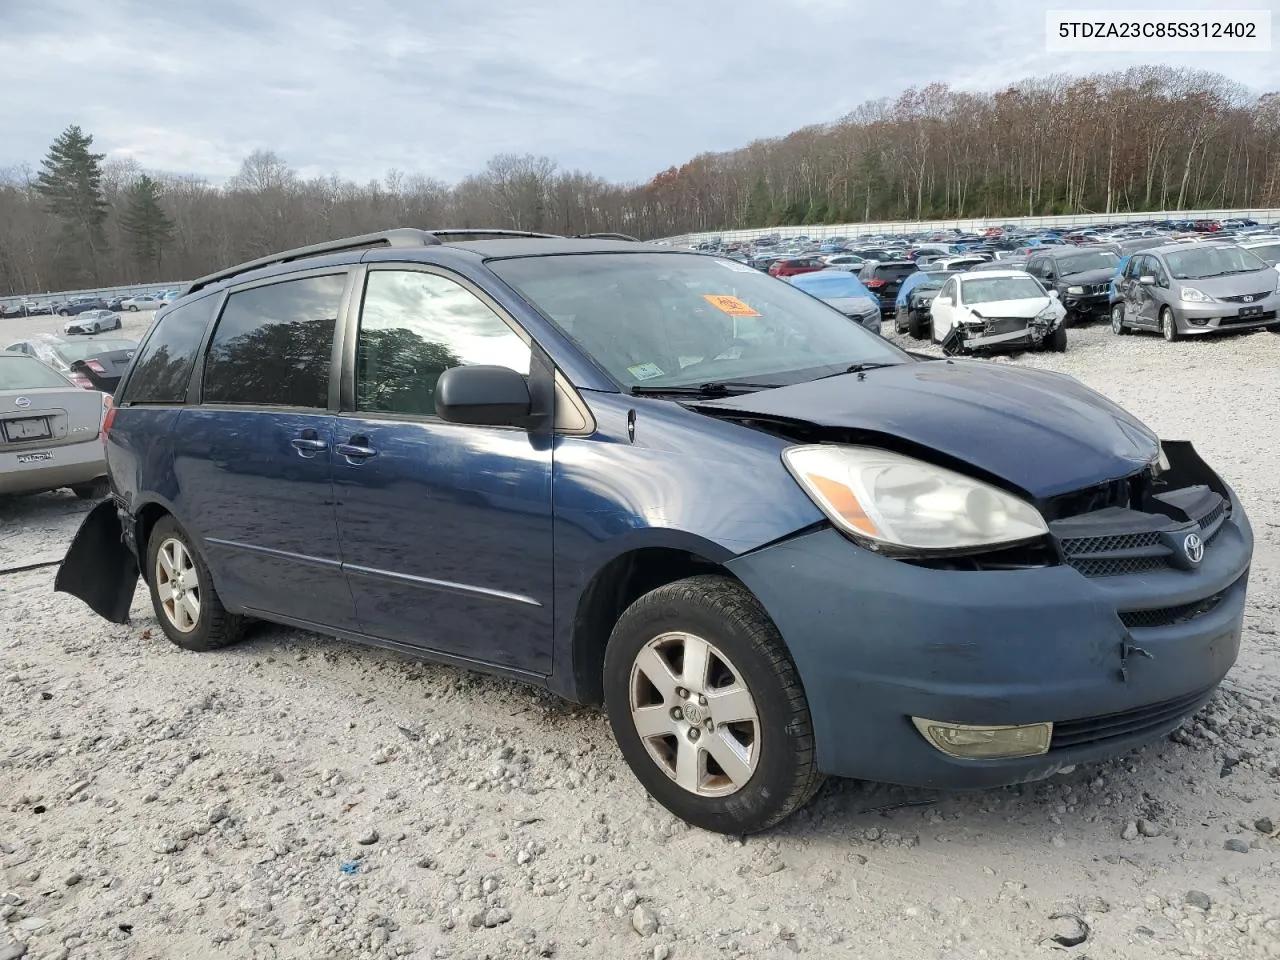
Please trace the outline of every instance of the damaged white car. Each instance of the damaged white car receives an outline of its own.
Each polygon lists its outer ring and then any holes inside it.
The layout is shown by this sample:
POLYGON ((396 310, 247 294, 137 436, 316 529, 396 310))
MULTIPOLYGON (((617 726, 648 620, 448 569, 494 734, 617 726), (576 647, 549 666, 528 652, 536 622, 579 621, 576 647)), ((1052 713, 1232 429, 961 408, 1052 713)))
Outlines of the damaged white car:
POLYGON ((933 300, 931 338, 949 355, 991 351, 1040 349, 1061 352, 1066 350, 1065 309, 1054 291, 1047 291, 1036 278, 1022 271, 988 270, 951 277, 933 300))

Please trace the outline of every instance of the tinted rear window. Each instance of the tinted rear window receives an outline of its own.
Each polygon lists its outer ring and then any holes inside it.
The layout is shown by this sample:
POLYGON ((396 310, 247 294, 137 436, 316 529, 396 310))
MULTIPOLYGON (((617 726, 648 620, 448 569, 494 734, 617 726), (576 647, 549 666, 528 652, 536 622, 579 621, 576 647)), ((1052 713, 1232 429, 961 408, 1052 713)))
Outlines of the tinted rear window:
POLYGON ((320 408, 327 407, 333 336, 346 274, 302 278, 230 294, 214 334, 206 363, 203 390, 203 402, 320 408))
POLYGON ((122 402, 155 403, 181 403, 185 401, 187 389, 197 353, 218 298, 215 294, 178 307, 161 317, 155 328, 145 342, 127 383, 122 402))
POLYGON ((884 265, 876 267, 874 271, 874 277, 890 281, 895 280, 900 280, 916 271, 917 267, 913 264, 898 265, 895 264, 891 265, 884 265))

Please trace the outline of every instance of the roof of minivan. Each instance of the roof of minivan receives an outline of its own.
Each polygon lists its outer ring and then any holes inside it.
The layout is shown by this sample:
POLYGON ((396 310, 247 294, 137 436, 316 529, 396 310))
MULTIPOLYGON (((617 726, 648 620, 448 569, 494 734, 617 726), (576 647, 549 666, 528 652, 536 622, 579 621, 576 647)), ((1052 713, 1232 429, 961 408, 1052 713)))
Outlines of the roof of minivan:
MULTIPOLYGON (((650 243, 584 238, 504 238, 479 240, 445 242, 444 246, 475 252, 485 259, 495 259, 562 254, 603 253, 614 252, 683 253, 701 256, 705 254, 650 243)), ((432 247, 424 247, 428 252, 432 247)))

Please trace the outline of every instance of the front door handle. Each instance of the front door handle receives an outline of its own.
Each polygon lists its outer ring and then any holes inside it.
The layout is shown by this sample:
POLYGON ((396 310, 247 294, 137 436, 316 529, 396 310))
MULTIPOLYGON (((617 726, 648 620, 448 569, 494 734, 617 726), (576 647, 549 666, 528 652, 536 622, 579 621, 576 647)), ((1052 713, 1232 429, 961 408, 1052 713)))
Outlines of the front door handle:
POLYGON ((328 449, 328 442, 319 438, 316 431, 312 429, 303 430, 301 435, 291 441, 292 446, 298 451, 299 455, 305 458, 314 458, 318 453, 328 449))
POLYGON ((347 442, 336 445, 335 450, 350 461, 355 463, 362 462, 377 455, 377 450, 367 445, 367 438, 360 436, 353 437, 347 442))

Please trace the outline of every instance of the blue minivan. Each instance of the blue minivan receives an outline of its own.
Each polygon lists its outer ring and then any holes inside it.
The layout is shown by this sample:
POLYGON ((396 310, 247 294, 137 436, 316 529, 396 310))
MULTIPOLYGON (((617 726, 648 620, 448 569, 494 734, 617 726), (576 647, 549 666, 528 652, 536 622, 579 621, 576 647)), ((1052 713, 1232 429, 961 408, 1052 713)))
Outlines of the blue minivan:
POLYGON ((569 699, 604 705, 622 753, 644 788, 677 816, 710 830, 739 834, 771 827, 808 801, 826 774, 929 787, 979 787, 1035 780, 1165 735, 1207 700, 1237 658, 1253 539, 1241 502, 1186 441, 1162 441, 1136 418, 1068 376, 1006 364, 918 357, 869 332, 814 297, 731 259, 613 238, 400 229, 281 253, 203 278, 160 312, 121 383, 104 432, 113 495, 85 518, 55 581, 111 621, 126 622, 140 572, 165 635, 184 650, 207 651, 233 642, 258 618, 542 684, 569 699))

